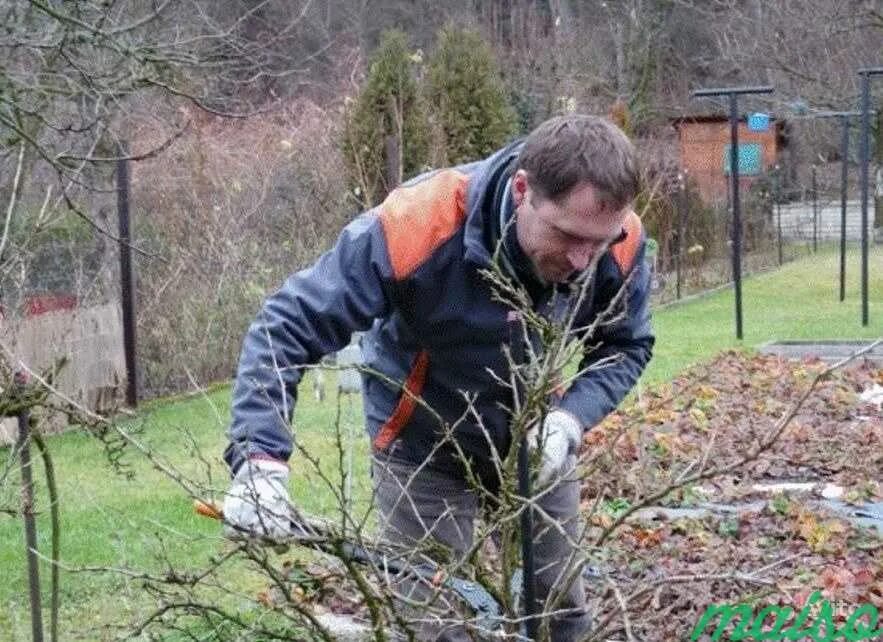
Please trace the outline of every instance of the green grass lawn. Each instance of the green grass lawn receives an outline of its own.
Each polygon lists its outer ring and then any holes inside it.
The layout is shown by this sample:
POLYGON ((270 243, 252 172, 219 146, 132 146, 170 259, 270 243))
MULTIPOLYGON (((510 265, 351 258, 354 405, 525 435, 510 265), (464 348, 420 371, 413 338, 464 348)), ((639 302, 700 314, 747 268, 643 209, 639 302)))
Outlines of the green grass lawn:
POLYGON ((657 336, 654 357, 643 379, 648 382, 666 381, 690 364, 703 360, 723 349, 735 347, 754 348, 770 340, 875 338, 883 336, 883 246, 872 247, 869 262, 869 326, 862 327, 858 250, 853 247, 847 259, 846 301, 839 303, 839 259, 837 253, 829 249, 814 256, 790 263, 775 271, 748 278, 743 281, 743 341, 736 340, 735 330, 735 300, 732 288, 683 304, 676 304, 654 313, 654 326, 657 336))
MULTIPOLYGON (((111 469, 96 439, 77 431, 52 437, 49 442, 59 484, 62 528, 61 549, 65 567, 109 567, 153 572, 169 565, 182 569, 201 566, 226 546, 217 523, 194 514, 188 492, 150 464, 136 449, 129 448, 123 459, 133 474, 130 480, 111 469)), ((126 429, 138 428, 138 439, 162 462, 169 464, 200 488, 199 496, 220 501, 229 479, 221 457, 229 414, 230 390, 225 386, 194 398, 145 404, 136 420, 126 423, 126 429)), ((113 632, 90 627, 126 623, 146 609, 138 580, 115 572, 62 572, 61 615, 63 639, 112 639, 113 632)), ((0 641, 30 639, 30 628, 21 521, 0 513, 0 641)), ((295 417, 300 447, 318 458, 321 471, 340 486, 338 450, 330 426, 334 425, 338 407, 333 398, 320 405, 311 398, 311 386, 306 386, 295 417)), ((341 428, 347 443, 353 443, 353 493, 360 511, 369 504, 367 441, 362 436, 360 399, 345 395, 340 401, 341 428)), ((303 458, 293 459, 292 498, 306 513, 333 514, 336 502, 326 483, 303 458)), ((47 556, 50 549, 50 531, 42 463, 36 461, 34 475, 37 481, 39 550, 47 556)), ((0 488, 0 507, 16 506, 19 475, 17 468, 0 488)), ((243 589, 253 583, 253 595, 266 584, 242 570, 243 589)), ((41 566, 44 588, 48 588, 49 567, 41 566)), ((49 603, 48 591, 44 589, 44 611, 49 603)), ((3 448, 0 455, 5 462, 10 449, 3 448)))
MULTIPOLYGON (((216 523, 193 515, 188 494, 132 449, 125 457, 135 475, 130 481, 113 472, 95 440, 76 431, 49 439, 60 485, 63 563, 70 568, 107 566, 155 571, 167 562, 176 565, 200 564, 225 546, 216 523)), ((883 334, 883 248, 876 247, 871 256, 870 328, 861 328, 856 259, 851 258, 847 302, 837 302, 836 254, 828 252, 784 266, 781 270, 747 279, 744 284, 744 342, 735 340, 732 290, 661 310, 655 316, 657 351, 644 381, 665 381, 690 364, 709 358, 722 349, 737 346, 750 348, 772 339, 877 337, 883 334)), ((163 459, 219 496, 228 480, 220 458, 228 419, 229 388, 225 386, 193 398, 149 403, 129 425, 141 427, 141 439, 163 459)), ((148 608, 138 580, 117 574, 93 572, 62 573, 62 639, 111 639, 113 631, 93 627, 124 624, 148 608)), ((22 527, 20 521, 0 512, 0 641, 30 639, 22 527)), ((312 399, 310 388, 304 386, 295 421, 300 445, 320 458, 322 469, 333 478, 337 478, 338 458, 332 431, 338 406, 332 400, 320 405, 312 399)), ((332 494, 302 457, 292 459, 292 492, 294 501, 310 513, 332 513, 335 505, 332 494)), ((354 491, 359 506, 365 506, 370 493, 367 469, 367 444, 359 427, 360 400, 346 397, 341 404, 344 431, 353 436, 354 491)), ((49 551, 49 529, 42 466, 34 465, 38 482, 40 551, 49 551)), ((0 508, 16 506, 18 474, 16 469, 0 487, 0 508)), ((243 588, 257 581, 243 570, 243 588)), ((9 448, 0 449, 0 460, 7 461, 9 448)), ((45 584, 49 568, 43 563, 41 569, 45 584)))

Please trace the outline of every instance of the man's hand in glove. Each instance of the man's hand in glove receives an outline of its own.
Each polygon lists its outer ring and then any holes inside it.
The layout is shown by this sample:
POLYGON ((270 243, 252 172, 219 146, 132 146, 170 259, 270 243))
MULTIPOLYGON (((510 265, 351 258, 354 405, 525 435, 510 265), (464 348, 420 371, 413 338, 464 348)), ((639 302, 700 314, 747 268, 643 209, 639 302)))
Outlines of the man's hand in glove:
POLYGON ((554 478, 570 471, 565 470, 570 455, 576 453, 582 440, 583 431, 579 422, 568 412, 560 410, 553 410, 546 417, 543 423, 542 434, 542 443, 540 443, 540 426, 535 426, 528 430, 526 435, 529 451, 533 454, 538 448, 542 448, 538 479, 539 485, 544 485, 554 478))
POLYGON ((251 536, 264 536, 280 540, 290 533, 290 503, 288 489, 289 473, 287 465, 281 461, 254 459, 243 463, 234 477, 229 490, 225 496, 223 510, 225 525, 225 534, 232 538, 241 538, 251 536))

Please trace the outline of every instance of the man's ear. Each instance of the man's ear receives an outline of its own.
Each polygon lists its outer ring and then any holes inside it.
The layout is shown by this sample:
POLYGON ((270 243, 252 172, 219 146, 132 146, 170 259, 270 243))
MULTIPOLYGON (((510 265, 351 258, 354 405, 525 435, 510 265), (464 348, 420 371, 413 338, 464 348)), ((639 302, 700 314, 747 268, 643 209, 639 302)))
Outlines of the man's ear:
POLYGON ((522 169, 518 169, 514 174, 512 178, 512 182, 511 186, 513 203, 516 208, 520 206, 526 197, 528 186, 527 175, 526 171, 522 169))

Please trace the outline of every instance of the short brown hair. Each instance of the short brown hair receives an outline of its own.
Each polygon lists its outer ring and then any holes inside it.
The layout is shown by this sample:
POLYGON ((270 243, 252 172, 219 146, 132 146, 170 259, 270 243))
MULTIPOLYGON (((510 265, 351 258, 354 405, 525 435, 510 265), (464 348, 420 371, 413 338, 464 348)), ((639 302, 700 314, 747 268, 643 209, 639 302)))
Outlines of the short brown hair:
POLYGON ((526 170, 529 186, 541 197, 555 201, 565 197, 577 184, 588 183, 602 192, 602 198, 611 206, 620 209, 632 201, 640 190, 635 148, 619 127, 600 117, 578 114, 570 114, 553 118, 544 122, 529 134, 519 155, 516 168, 526 170))

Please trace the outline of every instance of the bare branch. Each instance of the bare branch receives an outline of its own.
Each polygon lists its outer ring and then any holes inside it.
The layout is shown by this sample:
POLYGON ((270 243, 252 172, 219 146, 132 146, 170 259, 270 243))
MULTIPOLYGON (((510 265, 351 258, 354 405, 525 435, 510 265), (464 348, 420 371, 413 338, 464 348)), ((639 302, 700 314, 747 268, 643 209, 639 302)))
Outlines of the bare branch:
POLYGON ((19 151, 14 178, 10 195, 3 227, 3 233, 0 239, 0 261, 2 261, 4 251, 8 238, 9 231, 13 217, 16 203, 19 194, 21 174, 24 159, 25 147, 24 143, 19 144, 19 151))

